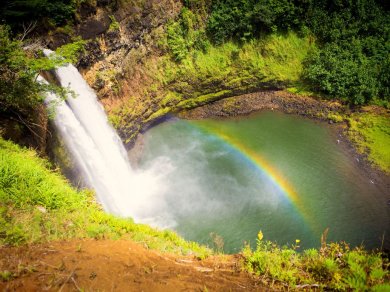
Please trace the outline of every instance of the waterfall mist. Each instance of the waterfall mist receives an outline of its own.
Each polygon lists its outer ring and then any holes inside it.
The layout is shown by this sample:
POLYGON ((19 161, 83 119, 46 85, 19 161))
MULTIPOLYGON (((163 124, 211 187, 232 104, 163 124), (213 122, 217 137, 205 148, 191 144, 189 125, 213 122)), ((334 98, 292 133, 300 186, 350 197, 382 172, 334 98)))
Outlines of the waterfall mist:
MULTIPOLYGON (((143 150, 139 165, 140 169, 150 169, 160 159, 171 169, 166 173, 164 181, 169 182, 163 197, 175 222, 175 230, 185 238, 213 246, 212 234, 217 234, 223 238, 225 252, 238 252, 245 242, 255 244, 258 231, 262 230, 265 238, 283 244, 293 243, 300 238, 302 248, 318 247, 322 232, 329 227, 329 241, 346 241, 353 245, 365 244, 368 248, 380 246, 383 233, 388 233, 390 213, 386 203, 386 191, 370 181, 366 174, 332 137, 327 127, 302 118, 275 112, 263 112, 257 115, 236 119, 224 119, 189 121, 177 119, 149 129, 143 136, 143 150), (265 165, 264 160, 281 174, 278 178, 265 165), (242 143, 232 143, 219 137, 231 137, 242 143), (284 180, 290 184, 290 188, 282 187, 284 180)), ((158 212, 165 211, 162 205, 158 212)))
MULTIPOLYGON (((131 217, 137 222, 151 222, 150 215, 153 211, 153 205, 160 205, 164 203, 157 195, 164 190, 164 184, 160 174, 159 164, 143 172, 137 172, 132 169, 122 142, 108 121, 102 105, 98 101, 96 95, 73 65, 70 64, 55 70, 55 75, 61 86, 66 87, 76 93, 76 98, 69 96, 65 102, 53 93, 48 93, 45 102, 48 106, 54 108, 53 122, 55 130, 66 148, 83 184, 94 190, 98 200, 106 211, 122 216, 131 217), (157 204, 149 204, 152 199, 157 204)), ((40 75, 37 82, 46 82, 40 75)), ((51 55, 51 51, 45 49, 45 55, 51 55)))
MULTIPOLYGON (((266 238, 283 244, 292 242, 299 237, 302 248, 318 246, 320 236, 324 229, 331 226, 329 239, 335 241, 345 240, 356 246, 364 241, 367 247, 376 247, 383 232, 388 232, 389 211, 383 200, 385 192, 369 181, 365 174, 331 137, 325 127, 301 118, 273 112, 236 120, 172 121, 149 129, 144 136, 144 148, 140 156, 137 169, 132 168, 123 145, 108 121, 105 113, 95 94, 73 65, 68 65, 55 70, 56 77, 60 84, 76 93, 76 98, 70 97, 64 102, 54 94, 47 93, 46 103, 55 109, 53 124, 84 184, 95 191, 98 200, 107 212, 133 218, 136 222, 149 224, 155 227, 174 229, 186 239, 212 245, 210 234, 216 233, 224 238, 226 252, 238 252, 244 241, 254 243, 259 230, 263 231, 266 238), (282 174, 282 178, 290 183, 299 196, 299 204, 295 203, 267 170, 247 153, 254 153, 260 155, 282 174), (218 137, 218 132, 242 142, 242 149, 218 137), (303 210, 310 210, 312 216, 304 216, 303 210)), ((46 82, 40 77, 38 82, 46 82)))

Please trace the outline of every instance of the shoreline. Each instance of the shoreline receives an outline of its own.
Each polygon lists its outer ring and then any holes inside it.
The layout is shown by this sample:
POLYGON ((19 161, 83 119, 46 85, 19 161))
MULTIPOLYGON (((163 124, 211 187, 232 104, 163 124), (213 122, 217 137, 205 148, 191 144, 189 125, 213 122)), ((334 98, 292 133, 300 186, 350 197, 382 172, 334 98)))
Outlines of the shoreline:
POLYGON ((359 167, 363 167, 365 172, 371 175, 373 181, 386 186, 390 190, 390 175, 368 160, 367 154, 358 152, 356 146, 350 139, 347 134, 348 128, 346 121, 334 121, 334 115, 347 115, 352 113, 353 111, 337 101, 332 101, 322 100, 307 96, 302 96, 284 91, 273 91, 263 91, 235 96, 223 99, 192 109, 179 112, 178 117, 191 120, 214 118, 228 118, 246 116, 266 110, 277 110, 286 114, 294 114, 317 121, 328 124, 327 126, 332 128, 336 140, 341 137, 343 141, 342 145, 350 157, 355 159, 355 163, 359 163, 359 167))
MULTIPOLYGON (((135 141, 133 148, 129 152, 132 163, 137 169, 139 160, 142 156, 144 144, 144 133, 149 129, 160 124, 174 120, 178 117, 182 119, 193 120, 211 119, 224 120, 245 118, 254 115, 260 114, 265 111, 276 111, 281 113, 294 115, 311 120, 317 124, 325 127, 330 137, 339 149, 354 166, 359 169, 361 175, 361 179, 367 180, 368 185, 371 181, 380 191, 380 196, 370 193, 372 200, 378 200, 384 205, 388 204, 390 197, 388 191, 390 188, 390 176, 386 173, 373 165, 367 158, 367 155, 358 153, 353 143, 348 136, 348 125, 346 121, 338 122, 333 122, 327 115, 331 113, 338 113, 342 112, 343 114, 354 113, 344 106, 333 102, 324 102, 311 98, 287 94, 287 101, 283 91, 280 97, 277 92, 262 92, 260 93, 243 95, 232 97, 217 101, 192 109, 180 112, 175 115, 168 115, 151 125, 140 134, 135 141), (306 102, 310 102, 309 110, 303 106, 306 102)), ((390 215, 390 205, 386 212, 390 215)), ((388 246, 388 238, 385 245, 388 246)))
POLYGON ((355 145, 349 138, 347 133, 348 127, 346 121, 334 121, 334 115, 347 115, 354 112, 337 101, 331 101, 317 99, 313 97, 299 95, 282 90, 266 90, 225 98, 202 105, 192 109, 186 109, 157 118, 146 125, 144 127, 137 136, 128 152, 132 164, 137 168, 139 159, 143 149, 143 134, 151 128, 170 119, 169 117, 176 117, 189 120, 212 119, 245 117, 266 110, 273 110, 282 112, 286 114, 293 114, 297 115, 326 124, 334 138, 341 141, 340 145, 358 167, 364 171, 372 182, 386 189, 390 189, 390 175, 380 169, 373 163, 367 159, 367 154, 363 154, 358 152, 355 145))
POLYGON ((279 110, 288 114, 297 114, 320 120, 328 120, 328 114, 333 113, 346 113, 348 109, 340 103, 333 101, 318 100, 314 98, 306 96, 302 96, 285 91, 275 90, 267 90, 225 98, 191 109, 183 110, 178 113, 178 117, 186 119, 199 119, 223 117, 245 116, 263 110, 279 110))

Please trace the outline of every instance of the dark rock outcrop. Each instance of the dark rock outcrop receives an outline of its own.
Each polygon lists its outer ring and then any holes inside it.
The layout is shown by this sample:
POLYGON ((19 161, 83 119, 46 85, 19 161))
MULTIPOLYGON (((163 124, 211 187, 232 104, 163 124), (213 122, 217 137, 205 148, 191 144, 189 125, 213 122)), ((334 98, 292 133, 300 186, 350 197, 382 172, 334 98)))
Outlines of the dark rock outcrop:
POLYGON ((96 38, 97 36, 101 35, 107 31, 109 27, 110 21, 108 17, 108 16, 102 20, 93 19, 89 19, 81 24, 79 28, 78 29, 77 34, 81 36, 84 40, 96 38))
POLYGON ((85 47, 85 51, 81 56, 77 64, 77 67, 82 68, 87 68, 97 61, 101 60, 104 56, 99 44, 96 40, 91 40, 93 41, 88 42, 85 47))
POLYGON ((85 19, 96 14, 97 11, 95 7, 86 2, 82 2, 78 10, 78 13, 81 19, 85 19))
POLYGON ((47 45, 48 48, 52 50, 54 50, 59 47, 66 44, 71 42, 71 37, 70 35, 63 32, 55 32, 51 37, 49 42, 47 45))

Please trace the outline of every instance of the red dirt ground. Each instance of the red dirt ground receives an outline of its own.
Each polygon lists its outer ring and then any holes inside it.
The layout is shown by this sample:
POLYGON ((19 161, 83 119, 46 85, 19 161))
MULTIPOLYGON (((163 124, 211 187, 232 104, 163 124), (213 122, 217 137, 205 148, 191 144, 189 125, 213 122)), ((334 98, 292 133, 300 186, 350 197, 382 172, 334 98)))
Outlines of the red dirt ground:
POLYGON ((12 274, 9 280, 5 281, 0 280, 0 291, 242 291, 257 291, 265 289, 255 279, 248 274, 240 270, 240 257, 236 255, 210 257, 205 260, 198 260, 192 256, 180 257, 168 254, 164 254, 145 249, 142 245, 130 241, 120 240, 116 241, 108 240, 74 240, 67 242, 56 242, 40 245, 25 246, 16 248, 0 247, 0 272, 5 276, 5 270, 12 274))

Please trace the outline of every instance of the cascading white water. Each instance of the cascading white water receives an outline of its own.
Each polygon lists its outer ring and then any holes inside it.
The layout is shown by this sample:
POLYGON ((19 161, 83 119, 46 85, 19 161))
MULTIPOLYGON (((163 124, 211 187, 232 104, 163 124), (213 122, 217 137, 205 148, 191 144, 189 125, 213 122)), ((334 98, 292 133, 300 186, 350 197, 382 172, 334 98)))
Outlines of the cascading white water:
MULTIPOLYGON (((164 223, 154 217, 154 209, 159 209, 166 203, 163 199, 164 187, 161 177, 160 164, 156 164, 156 167, 142 173, 136 173, 131 167, 121 140, 109 123, 106 115, 94 92, 73 65, 69 64, 55 70, 55 74, 62 87, 67 87, 76 93, 76 98, 69 97, 64 101, 54 94, 47 93, 46 104, 53 104, 55 108, 54 125, 71 156, 71 158, 79 171, 82 179, 89 187, 95 190, 98 200, 103 206, 106 211, 122 216, 131 217, 136 221, 150 223, 156 226, 165 227, 171 224, 168 218, 163 219, 164 223)), ((53 53, 49 50, 43 50, 47 56, 53 53)), ((46 82, 43 78, 39 77, 38 82, 46 82)))
MULTIPOLYGON (((144 156, 137 171, 131 168, 121 141, 109 124, 106 116, 94 93, 83 79, 75 67, 69 65, 55 71, 62 86, 71 88, 77 94, 76 98, 69 97, 65 103, 53 94, 48 94, 46 102, 54 105, 56 112, 53 122, 72 159, 85 183, 95 191, 98 199, 107 211, 158 227, 173 227, 188 239, 207 241, 211 231, 226 237, 225 246, 234 251, 241 246, 242 240, 254 240, 259 229, 267 230, 276 241, 287 242, 298 235, 309 246, 315 246, 320 234, 313 234, 281 190, 268 175, 248 157, 221 139, 201 130, 202 122, 176 122, 172 126, 165 124, 161 133, 158 128, 152 129, 146 134, 144 156)), ((262 116, 254 120, 228 121, 229 126, 215 125, 223 121, 203 121, 203 127, 209 125, 210 129, 221 129, 244 140, 251 136, 250 149, 261 151, 291 176, 302 191, 302 197, 309 210, 314 210, 316 219, 325 229, 330 213, 337 233, 336 240, 348 238, 356 243, 362 242, 361 238, 367 238, 374 246, 374 241, 387 231, 388 213, 383 204, 382 195, 372 183, 363 183, 367 177, 338 150, 338 145, 332 144, 318 124, 309 125, 295 117, 282 118, 262 116), (348 181, 355 176, 358 180, 348 181), (343 211, 348 205, 348 212, 343 211)))
MULTIPOLYGON (((114 202, 110 197, 111 196, 109 191, 112 180, 111 173, 105 174, 106 165, 99 152, 98 148, 74 114, 68 104, 60 100, 54 93, 47 93, 45 102, 48 104, 53 104, 55 107, 55 115, 54 122, 56 130, 66 146, 77 165, 77 167, 85 183, 89 186, 94 188, 97 194, 99 200, 106 209, 118 214, 119 212, 114 202)), ((39 76, 37 81, 45 82, 43 78, 39 76)))

